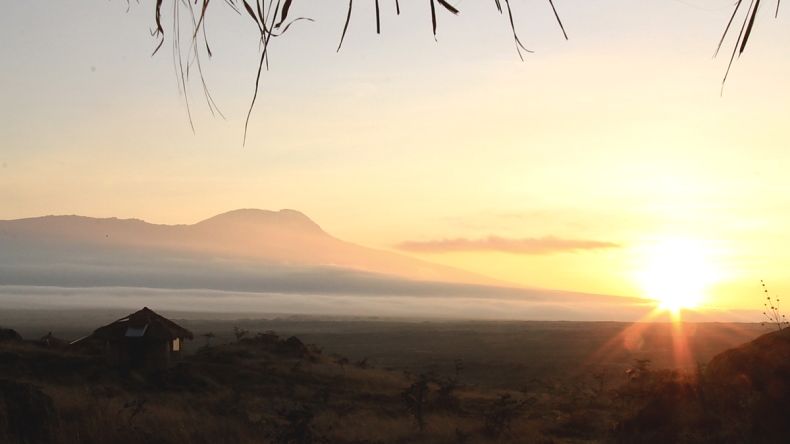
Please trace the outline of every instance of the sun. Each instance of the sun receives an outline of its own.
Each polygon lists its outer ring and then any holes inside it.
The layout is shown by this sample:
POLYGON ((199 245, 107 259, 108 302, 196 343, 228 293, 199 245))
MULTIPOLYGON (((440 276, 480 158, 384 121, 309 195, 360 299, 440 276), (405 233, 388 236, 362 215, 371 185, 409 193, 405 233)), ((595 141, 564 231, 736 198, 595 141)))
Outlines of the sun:
POLYGON ((686 239, 672 239, 661 241, 652 245, 644 250, 643 262, 636 277, 644 296, 657 301, 659 308, 676 314, 682 309, 698 308, 704 301, 710 286, 716 282, 717 274, 708 251, 702 243, 686 239))

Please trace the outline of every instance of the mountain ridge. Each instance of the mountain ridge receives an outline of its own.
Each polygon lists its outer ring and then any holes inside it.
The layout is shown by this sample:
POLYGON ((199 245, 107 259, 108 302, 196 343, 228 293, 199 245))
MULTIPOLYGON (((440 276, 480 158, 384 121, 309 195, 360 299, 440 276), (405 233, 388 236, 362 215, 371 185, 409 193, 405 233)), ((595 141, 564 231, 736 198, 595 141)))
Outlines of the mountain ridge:
POLYGON ((40 244, 111 249, 156 250, 168 253, 208 255, 215 258, 255 260, 267 263, 313 266, 334 266, 390 275, 411 279, 498 286, 509 286, 513 285, 470 272, 432 263, 397 253, 362 246, 336 238, 322 229, 319 224, 303 213, 292 209, 283 209, 278 211, 244 208, 221 213, 192 224, 154 224, 140 219, 98 218, 76 215, 52 215, 10 220, 0 220, 0 240, 22 243, 18 248, 40 244))

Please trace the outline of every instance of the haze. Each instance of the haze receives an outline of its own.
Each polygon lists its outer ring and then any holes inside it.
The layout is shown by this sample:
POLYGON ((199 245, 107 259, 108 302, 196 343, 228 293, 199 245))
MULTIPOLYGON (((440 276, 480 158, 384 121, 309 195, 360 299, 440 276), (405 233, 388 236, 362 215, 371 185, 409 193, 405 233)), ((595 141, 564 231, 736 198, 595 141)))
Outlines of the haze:
POLYGON ((259 266, 278 234, 219 229, 211 247, 191 238, 168 250, 169 234, 157 239, 141 235, 157 248, 138 250, 139 242, 99 252, 85 246, 82 263, 73 261, 74 238, 60 256, 29 243, 0 251, 0 296, 5 305, 56 304, 53 295, 81 294, 87 303, 101 303, 101 294, 134 294, 175 308, 199 301, 207 311, 229 306, 314 313, 566 319, 637 319, 649 308, 630 305, 679 295, 715 320, 761 308, 760 278, 778 295, 790 290, 786 267, 790 260, 790 197, 786 172, 789 163, 790 63, 783 57, 790 42, 790 28, 780 21, 763 20, 721 95, 725 59, 710 59, 733 5, 722 1, 564 2, 558 5, 571 39, 564 41, 545 3, 516 4, 524 41, 535 52, 520 63, 501 17, 489 6, 466 1, 460 17, 440 17, 438 43, 434 43, 425 9, 405 7, 401 18, 385 15, 383 35, 376 37, 372 17, 359 8, 340 54, 334 53, 345 12, 333 3, 305 6, 317 22, 298 24, 271 48, 271 70, 264 74, 262 96, 252 116, 247 145, 241 143, 244 116, 251 96, 258 51, 255 28, 227 11, 209 24, 215 57, 205 66, 212 91, 227 119, 211 118, 196 88, 191 97, 196 132, 192 134, 167 49, 151 59, 152 6, 92 0, 77 3, 12 2, 0 18, 2 106, 0 118, 0 219, 11 220, 56 214, 141 219, 152 224, 191 225, 235 208, 296 209, 317 223, 334 240, 311 251, 297 241, 280 244, 276 265, 259 266), (560 294, 565 295, 537 311, 534 298, 560 294), (312 262, 295 261, 288 254, 316 259, 312 262))

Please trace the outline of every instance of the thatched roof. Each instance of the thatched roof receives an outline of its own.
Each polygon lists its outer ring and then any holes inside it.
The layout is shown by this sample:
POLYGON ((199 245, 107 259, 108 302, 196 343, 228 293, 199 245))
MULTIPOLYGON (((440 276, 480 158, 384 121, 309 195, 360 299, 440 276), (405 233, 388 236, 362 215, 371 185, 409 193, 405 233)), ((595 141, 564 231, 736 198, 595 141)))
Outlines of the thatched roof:
POLYGON ((172 340, 177 338, 186 339, 193 339, 193 334, 189 331, 178 325, 172 321, 158 314, 146 307, 140 310, 103 327, 96 329, 91 336, 93 337, 111 341, 115 340, 139 338, 159 340, 172 340))

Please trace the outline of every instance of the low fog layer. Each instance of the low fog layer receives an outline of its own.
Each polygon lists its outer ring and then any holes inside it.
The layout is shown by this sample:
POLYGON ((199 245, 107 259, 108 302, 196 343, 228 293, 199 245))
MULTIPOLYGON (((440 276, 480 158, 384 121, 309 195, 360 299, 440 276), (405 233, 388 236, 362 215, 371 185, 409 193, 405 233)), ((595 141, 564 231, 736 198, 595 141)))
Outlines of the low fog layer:
POLYGON ((3 285, 73 287, 131 287, 173 289, 199 289, 223 291, 264 293, 387 296, 427 296, 492 298, 528 300, 580 300, 625 303, 627 298, 545 290, 537 290, 461 283, 414 280, 386 274, 368 272, 333 266, 313 266, 278 264, 260 261, 220 258, 206 255, 127 250, 80 246, 58 246, 27 243, 24 248, 8 248, 0 256, 0 281, 3 285))
POLYGON ((0 307, 139 307, 143 305, 174 310, 380 316, 579 320, 636 320, 649 311, 650 304, 641 299, 501 286, 469 273, 343 242, 328 235, 307 217, 294 211, 241 210, 227 213, 193 225, 167 226, 150 224, 136 220, 96 219, 73 216, 48 217, 0 222, 0 307))
MULTIPOLYGON (((16 286, 0 286, 0 306, 7 309, 91 309, 95 308, 118 309, 122 312, 147 306, 160 310, 179 312, 183 318, 186 312, 195 312, 194 317, 203 318, 230 312, 238 317, 253 318, 257 316, 292 314, 329 316, 367 316, 407 318, 508 320, 633 321, 643 319, 653 308, 652 304, 628 300, 621 302, 612 299, 607 302, 599 300, 586 302, 578 298, 562 297, 557 298, 507 299, 467 297, 459 298, 432 296, 385 296, 306 294, 249 293, 205 290, 176 290, 141 288, 113 288, 107 287, 75 288, 16 286)), ((684 313, 684 319, 691 321, 730 321, 753 322, 759 313, 706 311, 705 313, 684 313)))
POLYGON ((571 301, 493 299, 472 297, 454 298, 435 296, 387 296, 254 293, 249 293, 203 290, 173 290, 142 288, 73 288, 13 286, 0 286, 0 299, 5 308, 126 308, 131 309, 147 306, 163 310, 273 314, 295 314, 318 315, 491 319, 578 320, 632 320, 640 318, 650 309, 646 305, 604 303, 598 302, 582 303, 571 301))

